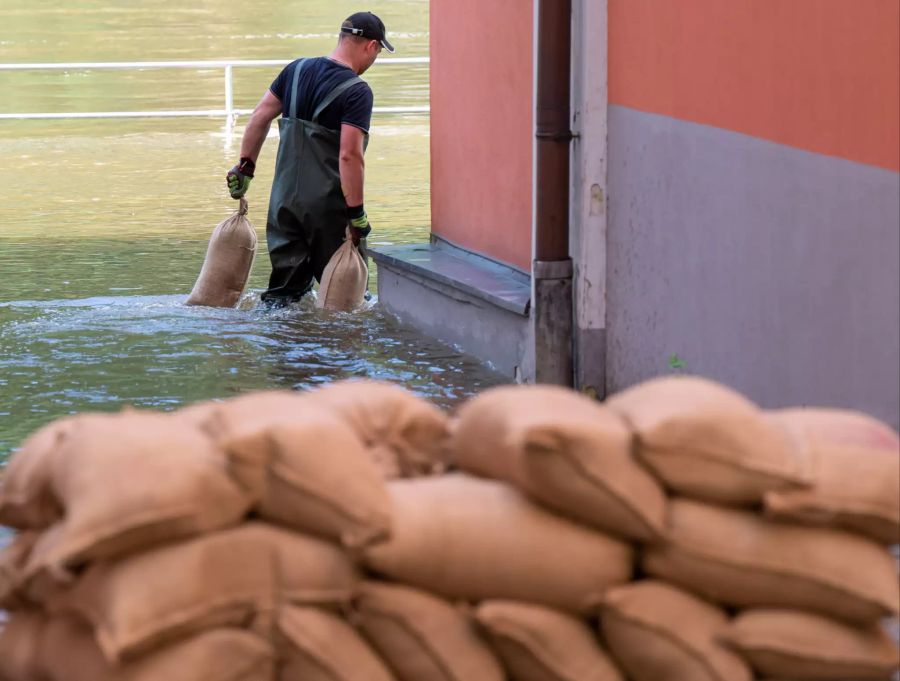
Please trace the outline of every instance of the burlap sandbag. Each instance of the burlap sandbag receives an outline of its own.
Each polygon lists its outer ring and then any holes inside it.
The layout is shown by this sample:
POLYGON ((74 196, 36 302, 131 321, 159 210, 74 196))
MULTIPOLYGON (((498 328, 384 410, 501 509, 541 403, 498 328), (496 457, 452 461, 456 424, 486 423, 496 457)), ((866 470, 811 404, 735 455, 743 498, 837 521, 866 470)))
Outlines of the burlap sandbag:
POLYGON ((371 569, 396 580, 451 598, 476 601, 491 598, 529 601, 571 611, 587 612, 599 603, 608 587, 629 581, 632 575, 633 549, 627 544, 550 513, 533 504, 508 484, 454 474, 435 477, 390 481, 389 488, 394 504, 394 523, 391 540, 366 548, 365 559, 371 569))
POLYGON ((12 542, 0 552, 0 609, 21 609, 30 605, 26 590, 25 575, 25 570, 34 547, 40 536, 37 531, 25 531, 16 535, 12 542))
POLYGON ((330 606, 348 602, 359 579, 354 565, 338 547, 326 542, 254 522, 235 528, 90 567, 71 590, 55 596, 48 605, 56 612, 73 612, 91 622, 106 658, 111 661, 127 660, 199 631, 228 626, 253 626, 269 631, 277 602, 330 606))
POLYGON ((724 604, 735 606, 793 608, 812 611, 865 624, 899 611, 900 599, 894 560, 886 549, 867 539, 842 531, 775 523, 749 512, 719 507, 677 498, 670 503, 670 530, 666 543, 647 547, 643 564, 646 571, 724 604))
POLYGON ((632 539, 646 541, 658 538, 663 530, 666 499, 660 485, 632 456, 632 434, 617 414, 588 398, 562 387, 536 386, 508 386, 491 389, 468 401, 460 411, 453 441, 453 458, 460 468, 476 474, 509 481, 537 501, 566 515, 609 532, 632 539))
POLYGON ((201 428, 216 438, 249 434, 262 427, 293 422, 303 415, 328 411, 339 416, 364 443, 370 456, 386 478, 424 474, 442 470, 446 462, 449 431, 449 418, 437 407, 401 387, 384 382, 364 380, 338 381, 308 392, 268 391, 248 394, 220 402, 205 402, 179 410, 176 417, 201 428))
POLYGON ((40 611, 16 611, 5 624, 0 624, 0 681, 34 681, 38 676, 38 667, 41 657, 41 644, 46 618, 40 611))
POLYGON ((274 652, 266 641, 249 632, 232 629, 213 630, 179 642, 125 665, 113 666, 104 657, 86 623, 71 617, 48 618, 45 614, 34 611, 15 613, 4 631, 0 635, 0 679, 6 681, 193 681, 271 681, 274 670, 274 652))
POLYGON ((614 657, 632 681, 750 681, 753 677, 749 666, 738 656, 718 642, 717 635, 729 619, 724 611, 690 594, 665 583, 649 580, 614 589, 606 595, 601 618, 603 637, 614 657))
POLYGON ((226 438, 239 437, 252 434, 263 428, 283 424, 289 424, 311 412, 320 414, 308 400, 304 399, 304 393, 288 390, 272 390, 252 392, 228 399, 199 402, 180 409, 172 414, 173 418, 198 428, 220 443, 226 438))
POLYGON ((337 311, 351 311, 362 305, 368 282, 368 267, 359 250, 353 243, 348 228, 344 241, 331 258, 324 269, 316 301, 316 308, 337 311))
MULTIPOLYGON (((50 466, 18 466, 8 477, 9 491, 16 496, 15 506, 27 516, 30 509, 57 507, 64 515, 38 539, 25 568, 25 580, 40 578, 63 579, 68 571, 93 560, 123 555, 136 549, 239 523, 252 503, 251 495, 233 476, 229 460, 205 434, 185 425, 178 425, 168 415, 127 411, 111 415, 87 415, 70 421, 52 449, 46 451, 50 466)), ((17 454, 30 457, 31 451, 17 454)))
POLYGON ((278 648, 281 661, 278 681, 394 681, 394 677, 375 652, 348 623, 337 616, 319 609, 288 606, 281 609, 278 618, 279 643, 278 648))
POLYGON ((309 401, 317 406, 332 409, 344 419, 369 448, 370 454, 388 478, 428 474, 443 470, 446 462, 449 431, 449 421, 446 414, 428 401, 397 385, 372 380, 351 380, 333 383, 307 393, 309 401))
POLYGON ((721 632, 720 638, 746 658, 759 674, 777 677, 826 681, 863 680, 888 680, 900 664, 900 651, 880 627, 855 628, 821 616, 796 611, 778 610, 750 610, 742 613, 721 632))
POLYGON ((53 495, 51 483, 60 445, 77 424, 104 417, 97 415, 82 415, 77 417, 62 417, 39 429, 28 437, 6 466, 0 490, 0 524, 21 529, 43 529, 60 519, 64 513, 60 503, 53 495))
POLYGON ((201 431, 175 422, 166 414, 129 412, 75 420, 67 435, 58 443, 50 478, 36 495, 54 498, 66 515, 39 538, 26 569, 28 579, 39 573, 59 574, 92 560, 119 556, 157 543, 187 537, 238 523, 252 504, 251 494, 231 475, 228 457, 201 431))
POLYGON ((257 511, 262 518, 341 542, 348 547, 357 547, 387 537, 391 522, 390 499, 381 474, 360 440, 336 415, 326 412, 322 414, 303 413, 290 424, 263 428, 251 435, 223 440, 223 447, 236 458, 248 460, 258 457, 268 460, 265 488, 257 511))
POLYGON ((257 510, 264 518, 356 546, 386 536, 390 526, 390 502, 383 482, 382 469, 369 448, 339 412, 328 405, 318 403, 313 394, 290 391, 266 391, 242 396, 225 401, 197 404, 179 411, 175 416, 210 434, 228 454, 230 460, 244 462, 247 467, 244 478, 256 480, 252 485, 261 500, 257 510))
POLYGON ((812 485, 808 489, 782 490, 767 493, 764 498, 766 512, 773 518, 813 525, 842 528, 863 534, 885 544, 900 544, 900 451, 893 431, 876 420, 858 413, 839 410, 793 409, 770 413, 770 418, 793 431, 802 443, 812 474, 812 485))
POLYGON ((809 483, 809 475, 795 451, 796 445, 788 434, 768 420, 760 409, 737 393, 725 387, 699 377, 677 376, 654 379, 612 396, 606 403, 630 423, 636 433, 638 457, 649 466, 670 489, 689 497, 731 504, 756 504, 767 491, 799 486, 809 483))
POLYGON ((200 274, 185 305, 198 305, 214 307, 234 307, 240 299, 249 278, 257 246, 257 234, 246 215, 248 210, 247 201, 241 197, 239 208, 233 215, 222 222, 213 230, 200 274))
POLYGON ((583 620, 552 609, 520 602, 495 600, 484 602, 477 607, 476 620, 486 632, 509 674, 514 681, 624 681, 624 678, 608 655, 600 646, 595 634, 583 620))
POLYGON ((802 429, 806 437, 819 444, 855 446, 897 452, 900 447, 900 437, 896 431, 885 423, 862 412, 844 409, 803 407, 769 411, 767 415, 792 427, 802 429))
POLYGON ((504 681, 505 677, 502 668, 485 641, 479 638, 468 615, 460 609, 433 595, 403 586, 374 582, 364 582, 355 601, 354 618, 362 632, 387 663, 399 681, 504 681))

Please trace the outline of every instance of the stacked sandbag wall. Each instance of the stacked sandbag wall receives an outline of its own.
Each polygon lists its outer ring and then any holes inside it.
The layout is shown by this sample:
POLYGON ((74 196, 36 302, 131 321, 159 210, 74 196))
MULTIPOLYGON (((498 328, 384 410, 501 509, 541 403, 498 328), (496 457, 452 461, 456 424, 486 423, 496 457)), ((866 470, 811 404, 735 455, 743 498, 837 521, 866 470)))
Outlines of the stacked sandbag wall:
POLYGON ((745 679, 888 679, 898 665, 898 650, 880 627, 900 609, 896 565, 887 547, 900 539, 900 457, 896 432, 865 416, 843 411, 806 409, 767 413, 722 386, 691 377, 672 377, 637 386, 601 404, 562 388, 512 386, 485 391, 450 416, 398 387, 372 382, 341 382, 309 393, 269 392, 191 406, 169 415, 137 412, 67 417, 35 433, 15 456, 0 487, 0 522, 18 529, 16 539, 0 556, 0 606, 11 614, 0 636, 0 681, 57 680, 386 681, 741 681, 745 679))

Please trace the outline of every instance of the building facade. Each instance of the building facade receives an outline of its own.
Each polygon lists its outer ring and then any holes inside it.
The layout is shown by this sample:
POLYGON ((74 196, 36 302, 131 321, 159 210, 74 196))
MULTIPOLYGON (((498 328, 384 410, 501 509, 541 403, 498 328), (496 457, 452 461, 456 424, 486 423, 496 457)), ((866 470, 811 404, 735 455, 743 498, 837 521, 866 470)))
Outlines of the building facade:
MULTIPOLYGON (((570 253, 573 263, 573 384, 603 394, 676 368, 722 381, 768 407, 811 404, 862 409, 897 425, 900 409, 900 4, 893 0, 731 0, 572 0, 570 253)), ((482 357, 518 380, 529 380, 547 349, 534 342, 531 276, 535 226, 535 79, 537 12, 531 0, 432 0, 432 242, 408 251, 379 254, 381 301, 401 317, 482 357)))

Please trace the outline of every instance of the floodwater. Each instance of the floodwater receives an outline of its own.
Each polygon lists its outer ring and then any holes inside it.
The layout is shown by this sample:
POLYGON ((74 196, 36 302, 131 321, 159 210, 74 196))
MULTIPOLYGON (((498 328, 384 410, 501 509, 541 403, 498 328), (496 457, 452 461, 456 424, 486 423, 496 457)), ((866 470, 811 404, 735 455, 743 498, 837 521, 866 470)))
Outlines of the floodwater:
MULTIPOLYGON (((116 410, 125 405, 169 409, 198 400, 275 387, 306 387, 345 377, 374 377, 402 383, 446 406, 502 378, 471 359, 392 320, 376 306, 354 315, 318 312, 309 300, 291 309, 269 312, 255 306, 269 274, 263 230, 278 137, 267 140, 249 195, 250 217, 260 236, 260 248, 245 300, 238 311, 183 307, 182 303, 197 277, 211 229, 235 208, 224 186, 224 174, 237 159, 244 117, 233 134, 216 118, 0 121, 2 160, 0 211, 0 464, 30 431, 61 415, 90 410, 116 410)), ((361 7, 342 0, 245 1, 177 0, 136 3, 130 0, 0 0, 0 63, 261 59, 290 59, 327 53, 334 45, 339 21, 361 7)), ((222 69, 110 71, 96 70, 0 72, 0 113, 202 109, 224 109, 224 75, 222 69)), ((373 245, 425 240, 429 221, 429 128, 427 115, 375 115, 367 158, 367 208, 374 227, 373 245)), ((399 56, 427 56, 428 0, 373 0, 365 5, 384 19, 399 56)), ((428 103, 428 66, 376 64, 366 77, 375 91, 376 106, 414 106, 428 103)), ((252 109, 280 68, 235 68, 235 107, 252 109)))

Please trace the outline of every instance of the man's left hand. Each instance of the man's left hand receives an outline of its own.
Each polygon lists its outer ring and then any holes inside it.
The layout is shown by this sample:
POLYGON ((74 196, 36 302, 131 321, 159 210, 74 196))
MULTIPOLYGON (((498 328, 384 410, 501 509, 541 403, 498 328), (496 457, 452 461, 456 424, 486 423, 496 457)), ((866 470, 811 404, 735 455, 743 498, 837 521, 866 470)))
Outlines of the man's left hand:
POLYGON ((361 240, 367 237, 371 230, 371 226, 367 225, 366 227, 362 229, 355 227, 351 226, 350 230, 351 238, 353 245, 358 247, 361 240))
POLYGON ((371 231, 371 226, 363 206, 349 207, 347 213, 351 238, 354 246, 359 246, 361 239, 366 238, 371 231))

